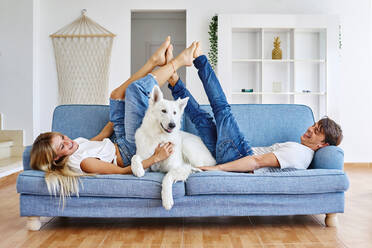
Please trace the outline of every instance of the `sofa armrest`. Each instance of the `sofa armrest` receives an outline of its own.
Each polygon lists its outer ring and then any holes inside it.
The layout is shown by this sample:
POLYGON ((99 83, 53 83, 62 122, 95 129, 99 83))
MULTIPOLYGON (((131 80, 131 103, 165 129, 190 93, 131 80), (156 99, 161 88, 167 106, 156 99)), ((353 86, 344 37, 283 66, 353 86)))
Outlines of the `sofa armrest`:
POLYGON ((23 153, 23 166, 24 170, 31 170, 30 163, 30 155, 32 146, 26 146, 23 153))
POLYGON ((315 152, 314 157, 311 164, 310 163, 309 169, 334 169, 343 170, 344 162, 344 154, 343 150, 339 147, 335 146, 327 146, 320 149, 315 152))

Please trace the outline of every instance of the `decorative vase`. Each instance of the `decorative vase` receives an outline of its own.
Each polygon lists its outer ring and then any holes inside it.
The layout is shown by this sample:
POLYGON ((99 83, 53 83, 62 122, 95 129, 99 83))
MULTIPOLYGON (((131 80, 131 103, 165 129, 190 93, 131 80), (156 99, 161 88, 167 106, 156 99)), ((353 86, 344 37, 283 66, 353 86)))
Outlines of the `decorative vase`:
POLYGON ((275 37, 274 40, 274 49, 272 51, 272 59, 282 59, 282 49, 281 51, 280 45, 281 41, 280 41, 279 37, 275 37))

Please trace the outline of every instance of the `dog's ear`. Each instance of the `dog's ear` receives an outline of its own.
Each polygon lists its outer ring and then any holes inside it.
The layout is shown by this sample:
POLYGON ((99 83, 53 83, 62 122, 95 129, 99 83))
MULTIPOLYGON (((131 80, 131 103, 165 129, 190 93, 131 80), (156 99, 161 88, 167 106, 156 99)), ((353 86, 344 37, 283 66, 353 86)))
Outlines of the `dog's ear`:
POLYGON ((183 112, 185 107, 186 107, 187 103, 188 103, 189 97, 184 97, 186 98, 180 99, 180 98, 177 100, 179 104, 180 111, 183 112))
POLYGON ((155 85, 150 95, 150 99, 152 100, 152 103, 156 103, 163 99, 163 94, 160 89, 158 85, 155 85))

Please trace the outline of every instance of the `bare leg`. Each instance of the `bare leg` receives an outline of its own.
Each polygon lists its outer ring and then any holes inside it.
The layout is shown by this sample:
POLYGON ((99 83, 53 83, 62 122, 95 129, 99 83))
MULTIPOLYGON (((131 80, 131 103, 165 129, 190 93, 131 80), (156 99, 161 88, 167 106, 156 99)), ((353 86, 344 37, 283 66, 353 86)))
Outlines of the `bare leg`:
POLYGON ((196 42, 193 42, 189 47, 184 50, 174 59, 169 63, 156 70, 152 73, 156 78, 156 80, 160 87, 165 84, 168 79, 180 68, 183 66, 191 66, 194 59, 193 56, 196 46, 196 42))
MULTIPOLYGON (((173 45, 171 44, 168 48, 166 54, 166 58, 167 64, 171 62, 173 59, 173 45)), ((171 86, 174 86, 177 82, 179 79, 179 74, 178 76, 177 72, 174 72, 170 78, 169 77, 168 81, 171 86)))
POLYGON ((110 97, 113 99, 124 99, 125 97, 125 92, 128 86, 133 82, 141 78, 142 78, 152 71, 156 66, 163 66, 166 62, 165 53, 170 44, 170 37, 169 35, 166 39, 157 50, 150 58, 145 64, 143 67, 130 77, 130 78, 117 88, 113 90, 110 97))

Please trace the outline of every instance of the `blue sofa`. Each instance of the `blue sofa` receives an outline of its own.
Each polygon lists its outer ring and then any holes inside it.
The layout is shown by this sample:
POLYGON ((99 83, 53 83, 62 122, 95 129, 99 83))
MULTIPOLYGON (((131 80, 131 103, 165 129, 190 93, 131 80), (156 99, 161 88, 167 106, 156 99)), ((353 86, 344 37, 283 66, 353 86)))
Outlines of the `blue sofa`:
MULTIPOLYGON (((174 207, 168 212, 161 205, 161 182, 164 174, 156 172, 148 172, 141 179, 130 175, 100 175, 82 178, 83 187, 80 187, 80 196, 68 198, 63 210, 57 197, 50 197, 44 179, 44 172, 33 170, 29 167, 30 146, 25 149, 23 156, 24 171, 19 175, 17 182, 17 190, 20 195, 20 215, 29 217, 28 228, 34 230, 40 229, 39 216, 96 217, 169 217, 237 216, 292 215, 326 214, 326 225, 335 227, 337 219, 336 213, 344 213, 344 192, 349 188, 349 181, 343 170, 343 152, 340 147, 328 146, 317 151, 308 170, 286 169, 288 170, 272 169, 260 173, 202 172, 191 175, 186 182, 178 182, 173 185, 174 207)), ((300 142, 300 136, 314 123, 313 113, 309 107, 302 105, 283 104, 283 105, 246 104, 242 105, 232 105, 232 110, 244 134, 253 146, 268 146, 277 142, 293 141, 300 142)), ((90 138, 96 135, 109 120, 109 107, 101 105, 63 105, 55 108, 51 130, 66 134, 71 138, 83 137, 90 138)), ((196 129, 187 117, 183 117, 183 130, 197 134, 196 129)), ((206 111, 211 111, 209 105, 204 105, 206 111)))

